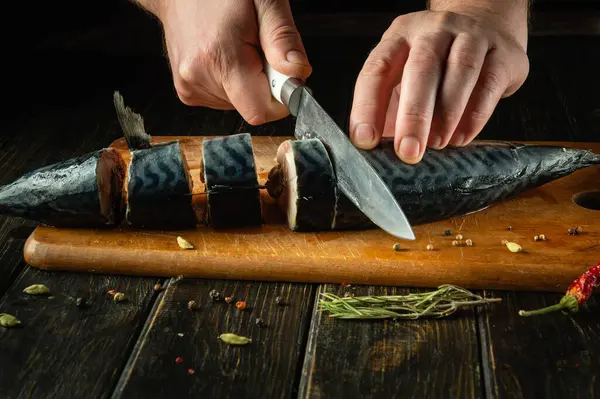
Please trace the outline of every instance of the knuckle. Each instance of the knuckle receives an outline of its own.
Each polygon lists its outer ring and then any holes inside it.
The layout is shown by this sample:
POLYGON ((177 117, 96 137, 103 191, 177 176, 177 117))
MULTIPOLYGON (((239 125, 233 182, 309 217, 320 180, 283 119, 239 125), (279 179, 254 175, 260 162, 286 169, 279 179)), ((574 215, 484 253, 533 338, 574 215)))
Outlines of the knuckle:
POLYGON ((295 26, 287 24, 282 24, 270 30, 269 39, 269 43, 280 43, 278 42, 294 43, 297 39, 299 35, 297 30, 295 26))
POLYGON ((253 126, 256 126, 261 125, 268 122, 268 120, 265 112, 255 111, 253 112, 248 113, 248 116, 244 117, 247 123, 253 126))
POLYGON ((392 68, 391 61, 387 57, 377 54, 371 56, 366 60, 362 69, 360 75, 365 76, 386 76, 391 72, 392 68))
MULTIPOLYGON (((488 109, 482 108, 474 108, 471 112, 470 116, 472 121, 477 122, 474 124, 479 125, 481 125, 487 122, 487 121, 491 115, 491 113, 488 109)), ((472 128, 471 131, 467 132, 469 134, 473 134, 475 133, 472 128)))
POLYGON ((498 70, 488 70, 483 74, 482 81, 482 88, 486 91, 490 92, 493 95, 499 92, 503 91, 505 84, 505 80, 502 72, 498 70))
POLYGON ((416 105, 411 107, 402 113, 404 119, 411 122, 424 125, 428 124, 430 118, 428 112, 422 109, 422 107, 416 105))
POLYGON ((451 52, 448 61, 448 65, 453 65, 458 67, 465 73, 471 75, 477 71, 479 67, 479 60, 465 49, 458 49, 455 51, 451 52))

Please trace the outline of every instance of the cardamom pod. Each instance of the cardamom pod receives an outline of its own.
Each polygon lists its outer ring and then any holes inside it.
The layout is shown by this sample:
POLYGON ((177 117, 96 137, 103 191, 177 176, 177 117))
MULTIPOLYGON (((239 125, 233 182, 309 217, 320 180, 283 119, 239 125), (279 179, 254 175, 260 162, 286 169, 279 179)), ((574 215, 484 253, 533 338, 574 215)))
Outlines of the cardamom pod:
POLYGON ((18 319, 11 315, 10 314, 0 313, 0 326, 5 327, 13 327, 21 324, 21 323, 18 319))
POLYGON ((522 248, 519 244, 511 242, 507 242, 506 245, 508 249, 512 252, 516 253, 517 252, 521 252, 522 250, 522 248))
POLYGON ((193 249, 194 247, 193 245, 183 238, 179 236, 177 238, 178 245, 182 248, 185 249, 193 249))
POLYGON ((42 295, 49 294, 50 290, 45 285, 41 284, 33 284, 35 285, 31 285, 23 290, 23 292, 24 292, 31 295, 42 295))
POLYGON ((245 345, 252 342, 253 341, 249 338, 241 336, 231 333, 224 333, 219 336, 219 340, 220 339, 226 343, 232 345, 245 345))

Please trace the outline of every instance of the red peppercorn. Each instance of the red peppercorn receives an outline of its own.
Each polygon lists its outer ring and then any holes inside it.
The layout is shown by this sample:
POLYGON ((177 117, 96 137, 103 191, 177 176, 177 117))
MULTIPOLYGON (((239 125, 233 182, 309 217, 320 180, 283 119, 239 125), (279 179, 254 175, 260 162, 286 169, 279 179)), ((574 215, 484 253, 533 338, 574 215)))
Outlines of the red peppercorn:
POLYGON ((242 310, 246 308, 246 302, 242 301, 237 301, 235 305, 237 309, 238 309, 242 310))
POLYGON ((188 374, 193 375, 195 372, 195 370, 191 368, 188 369, 188 374))
POLYGON ((177 364, 181 364, 183 361, 184 360, 180 357, 177 357, 175 360, 175 361, 177 364))

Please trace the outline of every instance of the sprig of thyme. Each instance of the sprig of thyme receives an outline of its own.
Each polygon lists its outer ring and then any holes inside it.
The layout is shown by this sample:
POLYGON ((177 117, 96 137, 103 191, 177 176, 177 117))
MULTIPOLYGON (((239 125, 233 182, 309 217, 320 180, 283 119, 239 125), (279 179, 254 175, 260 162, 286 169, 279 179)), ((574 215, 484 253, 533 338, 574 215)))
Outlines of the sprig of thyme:
POLYGON ((323 299, 319 299, 320 311, 329 311, 331 317, 345 319, 386 319, 390 318, 411 319, 416 319, 425 317, 438 318, 450 315, 456 312, 459 308, 482 305, 501 301, 501 298, 484 298, 458 286, 447 284, 440 286, 434 291, 419 293, 412 293, 403 295, 345 297, 343 298, 331 293, 322 293, 323 299))

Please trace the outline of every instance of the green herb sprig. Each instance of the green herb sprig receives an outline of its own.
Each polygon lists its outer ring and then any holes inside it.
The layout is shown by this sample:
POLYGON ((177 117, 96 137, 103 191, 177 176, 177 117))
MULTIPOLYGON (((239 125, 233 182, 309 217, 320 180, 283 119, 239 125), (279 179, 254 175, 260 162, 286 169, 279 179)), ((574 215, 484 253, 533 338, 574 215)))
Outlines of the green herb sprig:
POLYGON ((448 284, 439 286, 437 290, 428 292, 403 295, 342 297, 329 293, 320 294, 326 299, 319 299, 319 310, 329 312, 331 317, 343 319, 415 319, 427 317, 434 318, 441 318, 452 314, 460 308, 478 306, 501 301, 501 298, 484 298, 458 286, 448 284))

